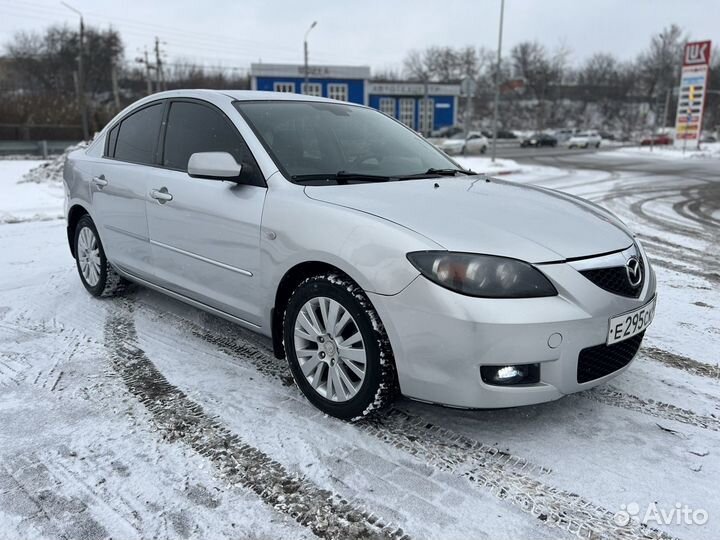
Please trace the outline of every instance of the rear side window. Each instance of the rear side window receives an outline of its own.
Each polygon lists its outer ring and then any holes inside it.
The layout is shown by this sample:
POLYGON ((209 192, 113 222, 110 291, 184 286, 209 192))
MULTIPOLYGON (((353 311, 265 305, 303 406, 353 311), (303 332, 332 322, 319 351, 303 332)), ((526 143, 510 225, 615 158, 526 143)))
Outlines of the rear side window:
POLYGON ((108 137, 107 148, 104 156, 114 157, 117 138, 118 133, 119 129, 119 125, 117 125, 109 132, 108 137))
POLYGON ((242 167, 241 178, 252 181, 254 185, 263 185, 263 181, 258 178, 258 169, 250 153, 241 137, 229 120, 220 112, 210 107, 190 102, 172 102, 170 108, 167 121, 162 164, 166 167, 186 171, 190 157, 195 152, 229 152, 242 167))
POLYGON ((115 145, 114 157, 120 160, 143 164, 154 164, 155 148, 161 124, 163 108, 163 103, 157 103, 130 115, 121 122, 115 145))

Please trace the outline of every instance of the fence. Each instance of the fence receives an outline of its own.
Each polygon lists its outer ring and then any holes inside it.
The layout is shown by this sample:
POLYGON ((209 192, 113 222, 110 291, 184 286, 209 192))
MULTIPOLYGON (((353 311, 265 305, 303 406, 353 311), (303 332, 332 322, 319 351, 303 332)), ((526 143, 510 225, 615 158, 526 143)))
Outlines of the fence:
POLYGON ((43 141, 41 140, 54 141, 82 140, 82 128, 80 124, 24 124, 0 123, 0 141, 43 141))

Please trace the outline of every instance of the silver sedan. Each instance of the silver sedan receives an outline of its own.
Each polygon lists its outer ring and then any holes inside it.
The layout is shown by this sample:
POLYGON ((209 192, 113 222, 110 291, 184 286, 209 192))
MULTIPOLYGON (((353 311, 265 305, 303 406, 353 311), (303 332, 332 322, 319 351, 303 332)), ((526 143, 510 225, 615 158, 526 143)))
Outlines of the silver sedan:
POLYGON ((467 408, 507 407, 548 401, 605 382, 629 366, 654 315, 656 279, 642 247, 623 223, 606 210, 584 200, 550 190, 489 178, 466 170, 402 124, 370 108, 309 96, 257 92, 175 91, 152 95, 126 108, 104 128, 87 149, 70 154, 64 172, 68 240, 84 287, 96 297, 118 294, 129 279, 273 338, 276 356, 286 358, 299 389, 320 409, 339 418, 354 419, 387 406, 398 393, 418 400, 467 408))

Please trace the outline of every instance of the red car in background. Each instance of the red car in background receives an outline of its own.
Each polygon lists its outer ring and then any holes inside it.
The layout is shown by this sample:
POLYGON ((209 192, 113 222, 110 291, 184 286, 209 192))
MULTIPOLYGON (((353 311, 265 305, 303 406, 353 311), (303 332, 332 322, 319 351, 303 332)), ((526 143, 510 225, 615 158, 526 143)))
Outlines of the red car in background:
POLYGON ((673 144, 673 140, 670 136, 666 135, 658 135, 652 138, 646 138, 641 141, 640 146, 650 146, 651 144, 658 145, 669 145, 673 144))

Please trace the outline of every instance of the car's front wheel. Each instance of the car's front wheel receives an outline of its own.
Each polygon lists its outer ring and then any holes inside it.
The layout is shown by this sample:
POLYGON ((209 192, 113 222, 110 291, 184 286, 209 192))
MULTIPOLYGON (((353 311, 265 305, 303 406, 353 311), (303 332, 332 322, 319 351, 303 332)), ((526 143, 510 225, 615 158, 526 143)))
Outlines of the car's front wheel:
POLYGON ((389 405, 395 395, 396 383, 395 368, 389 341, 380 319, 362 289, 346 277, 336 274, 326 274, 308 278, 297 287, 288 302, 284 317, 284 347, 296 383, 308 400, 325 413, 346 420, 359 418, 389 405))
POLYGON ((86 289, 94 296, 113 296, 122 292, 127 282, 117 273, 107 260, 104 250, 94 223, 89 216, 85 215, 77 223, 74 236, 74 250, 77 268, 82 282, 86 289))

